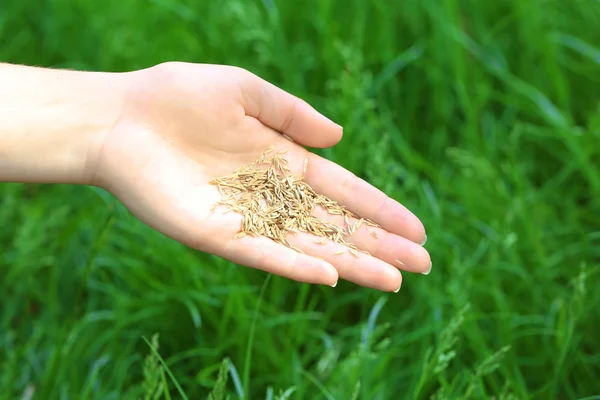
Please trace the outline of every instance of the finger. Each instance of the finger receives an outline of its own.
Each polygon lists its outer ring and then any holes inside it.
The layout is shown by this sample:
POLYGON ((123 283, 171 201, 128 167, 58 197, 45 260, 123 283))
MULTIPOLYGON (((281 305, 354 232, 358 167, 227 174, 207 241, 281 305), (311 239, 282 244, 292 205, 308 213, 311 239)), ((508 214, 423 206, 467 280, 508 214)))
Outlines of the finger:
POLYGON ((408 272, 428 274, 432 265, 430 256, 426 249, 419 245, 405 238, 387 231, 383 229, 371 226, 363 221, 338 215, 329 214, 325 208, 318 206, 313 213, 316 217, 333 223, 345 229, 350 234, 344 236, 344 240, 355 245, 360 249, 368 252, 373 256, 395 267, 408 272))
POLYGON ((245 237, 231 239, 225 247, 223 257, 235 263, 267 272, 286 278, 301 282, 315 284, 323 284, 331 286, 336 286, 338 279, 338 272, 330 263, 305 254, 301 254, 289 248, 275 242, 265 237, 243 236, 245 237))
POLYGON ((372 220, 380 225, 386 230, 419 244, 424 243, 426 239, 425 229, 421 221, 411 212, 401 204, 387 196, 386 194, 337 164, 319 156, 313 153, 307 152, 307 160, 304 177, 307 182, 315 191, 336 201, 361 217, 372 220))
POLYGON ((398 291, 402 282, 402 277, 400 271, 396 268, 372 256, 363 253, 352 251, 346 246, 330 241, 323 243, 320 242, 318 237, 305 233, 299 233, 294 235, 288 235, 287 239, 293 246, 297 247, 307 254, 313 257, 319 257, 334 266, 337 270, 340 278, 362 286, 371 288, 383 291, 394 292, 398 291))
POLYGON ((252 74, 242 83, 246 114, 257 119, 265 125, 292 138, 295 142, 309 147, 322 148, 330 147, 338 143, 342 136, 342 128, 321 114, 303 100, 252 74))

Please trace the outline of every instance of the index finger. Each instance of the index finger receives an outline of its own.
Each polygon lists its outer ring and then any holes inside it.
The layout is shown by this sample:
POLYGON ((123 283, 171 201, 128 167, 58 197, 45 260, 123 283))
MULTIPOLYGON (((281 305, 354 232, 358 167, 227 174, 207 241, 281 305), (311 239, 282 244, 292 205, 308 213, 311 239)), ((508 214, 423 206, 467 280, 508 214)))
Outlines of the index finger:
POLYGON ((305 176, 305 180, 316 192, 324 195, 334 200, 359 216, 374 221, 387 231, 404 237, 416 243, 424 244, 426 237, 425 229, 421 221, 410 211, 404 206, 361 178, 337 164, 313 153, 307 152, 307 162, 305 176))

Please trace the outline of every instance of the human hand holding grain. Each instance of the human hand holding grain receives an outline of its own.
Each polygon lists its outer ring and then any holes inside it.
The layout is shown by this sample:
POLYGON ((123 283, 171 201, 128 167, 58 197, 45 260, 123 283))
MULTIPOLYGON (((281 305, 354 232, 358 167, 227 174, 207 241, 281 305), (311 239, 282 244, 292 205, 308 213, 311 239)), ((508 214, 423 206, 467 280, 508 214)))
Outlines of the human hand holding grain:
MULTIPOLYGON (((90 127, 72 126, 61 131, 61 137, 79 131, 81 144, 63 152, 68 160, 59 165, 56 159, 38 161, 46 172, 44 179, 38 179, 23 161, 13 174, 0 177, 8 181, 35 181, 90 184, 104 188, 119 198, 131 212, 151 227, 190 247, 222 257, 236 263, 299 281, 333 286, 341 278, 363 286, 386 291, 397 291, 401 284, 401 270, 427 274, 431 267, 430 254, 420 245, 426 238, 423 224, 406 208, 363 180, 336 164, 310 152, 303 147, 323 148, 335 145, 342 137, 342 128, 323 116, 303 101, 246 71, 235 67, 179 63, 166 63, 147 69, 126 73, 110 74, 61 71, 62 93, 71 90, 93 107, 85 108, 90 127), (244 217, 223 207, 213 207, 224 198, 215 180, 232 174, 236 169, 252 163, 271 146, 286 158, 290 174, 301 178, 316 195, 333 200, 350 210, 350 218, 330 214, 322 207, 314 208, 314 216, 341 226, 347 223, 356 227, 360 217, 373 222, 364 224, 343 239, 363 252, 347 251, 348 247, 331 240, 322 240, 311 234, 302 232, 286 234, 287 247, 263 236, 239 235, 244 217), (86 98, 86 89, 70 89, 69 75, 96 90, 86 98)), ((35 155, 22 150, 21 158, 35 155)), ((0 166, 10 162, 0 157, 0 166)), ((62 139, 54 142, 64 146, 62 139)))

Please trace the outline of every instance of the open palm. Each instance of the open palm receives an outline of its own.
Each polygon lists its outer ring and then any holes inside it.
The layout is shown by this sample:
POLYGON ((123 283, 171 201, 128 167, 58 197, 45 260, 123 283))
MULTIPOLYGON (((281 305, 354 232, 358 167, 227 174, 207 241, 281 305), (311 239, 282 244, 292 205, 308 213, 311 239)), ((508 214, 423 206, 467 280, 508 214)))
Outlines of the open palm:
MULTIPOLYGON (((128 93, 121 117, 104 140, 95 182, 115 194, 135 215, 150 226, 190 247, 220 256, 233 262, 303 282, 335 285, 340 278, 365 286, 387 291, 397 291, 401 284, 400 270, 427 273, 431 266, 429 255, 420 244, 426 239, 423 225, 412 213, 380 191, 341 167, 308 151, 302 146, 321 148, 335 145, 342 138, 342 128, 330 121, 304 102, 242 69, 226 66, 169 63, 126 74, 128 93), (221 199, 220 191, 209 183, 212 179, 230 174, 239 167, 251 163, 270 146, 286 151, 292 173, 302 175, 306 159, 305 179, 317 192, 335 200, 360 216, 377 222, 382 228, 360 229, 346 240, 369 252, 370 256, 360 252, 358 258, 348 254, 335 255, 343 246, 332 241, 324 245, 316 244, 314 236, 302 233, 288 237, 289 242, 303 250, 302 254, 262 237, 233 238, 241 227, 242 216, 219 208, 211 212, 212 206, 221 199)), ((317 210, 318 217, 341 223, 336 216, 317 210)))

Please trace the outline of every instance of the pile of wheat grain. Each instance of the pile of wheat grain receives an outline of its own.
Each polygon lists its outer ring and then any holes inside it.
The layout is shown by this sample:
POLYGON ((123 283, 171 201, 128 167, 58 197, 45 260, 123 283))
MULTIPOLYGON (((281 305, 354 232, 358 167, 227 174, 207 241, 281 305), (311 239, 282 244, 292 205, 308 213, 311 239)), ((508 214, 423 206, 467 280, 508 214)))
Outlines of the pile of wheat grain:
MULTIPOLYGON (((317 243, 324 244, 328 240, 347 246, 351 254, 358 256, 358 251, 368 254, 368 252, 358 249, 354 244, 346 242, 345 236, 352 235, 363 224, 378 228, 379 225, 367 219, 361 218, 341 205, 325 196, 318 194, 300 177, 292 175, 286 159, 282 157, 285 151, 275 152, 271 146, 252 164, 239 168, 229 176, 214 179, 211 184, 216 185, 224 199, 214 205, 213 209, 220 205, 242 215, 243 219, 241 231, 236 235, 237 239, 246 235, 264 236, 299 252, 303 251, 290 244, 285 236, 302 232, 309 233, 318 237, 317 243), (322 220, 314 216, 313 212, 317 206, 321 206, 333 215, 343 215, 346 226, 342 227, 331 222, 322 220), (349 218, 355 219, 354 223, 350 222, 349 218)), ((306 172, 306 159, 303 170, 306 172)), ((377 237, 376 233, 372 232, 373 236, 377 237)))

